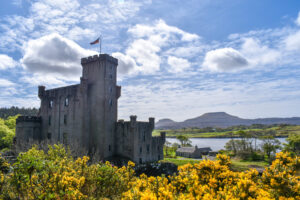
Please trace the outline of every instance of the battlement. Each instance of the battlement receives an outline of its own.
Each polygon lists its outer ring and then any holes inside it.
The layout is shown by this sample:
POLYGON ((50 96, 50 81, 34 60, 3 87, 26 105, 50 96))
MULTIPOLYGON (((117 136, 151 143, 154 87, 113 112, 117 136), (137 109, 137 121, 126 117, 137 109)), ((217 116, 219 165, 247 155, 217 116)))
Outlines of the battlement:
POLYGON ((103 54, 97 55, 99 54, 92 56, 91 56, 84 58, 81 59, 81 64, 85 64, 97 61, 99 60, 100 61, 108 61, 115 64, 116 65, 118 65, 118 60, 107 54, 103 54))
POLYGON ((25 122, 41 122, 41 117, 35 116, 20 116, 16 119, 16 123, 25 122))

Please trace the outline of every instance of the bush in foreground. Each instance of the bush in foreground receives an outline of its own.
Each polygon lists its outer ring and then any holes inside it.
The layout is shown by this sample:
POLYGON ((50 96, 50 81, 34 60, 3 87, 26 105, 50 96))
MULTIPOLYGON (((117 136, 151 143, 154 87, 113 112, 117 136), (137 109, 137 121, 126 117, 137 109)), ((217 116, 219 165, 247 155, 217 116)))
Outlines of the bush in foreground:
POLYGON ((296 167, 299 162, 298 157, 293 157, 288 153, 278 153, 276 159, 269 168, 267 168, 261 177, 256 170, 251 170, 244 172, 232 172, 229 167, 231 162, 229 157, 222 155, 218 155, 218 161, 205 160, 195 164, 189 164, 179 167, 179 171, 177 175, 165 177, 166 176, 148 177, 142 174, 137 178, 133 169, 135 163, 129 162, 128 166, 119 168, 110 164, 109 162, 87 165, 88 157, 79 158, 75 160, 68 154, 62 146, 55 145, 46 152, 33 148, 26 152, 19 155, 16 163, 10 166, 2 159, 0 163, 0 199, 102 199, 106 198, 111 199, 282 199, 300 199, 300 178, 295 175, 296 167))

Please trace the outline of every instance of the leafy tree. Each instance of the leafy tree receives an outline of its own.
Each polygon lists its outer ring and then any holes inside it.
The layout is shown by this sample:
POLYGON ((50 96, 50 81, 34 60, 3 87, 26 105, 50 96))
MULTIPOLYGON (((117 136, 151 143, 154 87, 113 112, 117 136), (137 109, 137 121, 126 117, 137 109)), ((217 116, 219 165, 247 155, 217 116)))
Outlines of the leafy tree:
POLYGON ((0 150, 6 148, 10 148, 13 142, 13 139, 15 135, 16 119, 19 116, 15 116, 13 117, 7 117, 9 118, 5 120, 0 118, 0 150))
POLYGON ((291 151, 297 154, 298 155, 300 155, 300 134, 290 134, 288 138, 287 139, 288 143, 286 144, 285 145, 285 150, 287 151, 291 151))
POLYGON ((280 143, 280 141, 272 136, 266 136, 262 137, 263 142, 262 144, 262 148, 265 154, 265 156, 266 154, 269 160, 270 158, 272 153, 274 153, 275 154, 277 150, 281 148, 280 143))
POLYGON ((179 140, 182 146, 188 146, 192 143, 191 142, 187 136, 182 135, 178 135, 176 138, 179 140))

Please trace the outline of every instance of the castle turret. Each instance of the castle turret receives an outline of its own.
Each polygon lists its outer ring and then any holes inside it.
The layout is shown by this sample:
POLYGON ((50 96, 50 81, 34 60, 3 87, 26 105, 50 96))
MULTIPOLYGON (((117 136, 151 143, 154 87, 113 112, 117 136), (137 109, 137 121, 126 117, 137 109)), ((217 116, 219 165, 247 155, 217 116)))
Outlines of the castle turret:
POLYGON ((38 96, 41 100, 44 96, 45 94, 45 86, 38 86, 38 96))

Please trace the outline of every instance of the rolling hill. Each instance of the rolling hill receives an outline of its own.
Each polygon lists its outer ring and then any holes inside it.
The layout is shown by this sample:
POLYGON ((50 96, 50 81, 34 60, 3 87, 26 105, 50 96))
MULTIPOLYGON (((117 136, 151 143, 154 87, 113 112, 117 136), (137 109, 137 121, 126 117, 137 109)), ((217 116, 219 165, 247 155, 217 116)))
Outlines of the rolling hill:
POLYGON ((211 113, 206 113, 198 117, 190 119, 188 119, 182 122, 177 122, 170 119, 163 119, 159 120, 156 124, 156 128, 159 129, 176 129, 183 128, 198 127, 196 128, 213 127, 224 128, 232 126, 242 125, 263 124, 269 125, 272 124, 287 124, 300 125, 300 117, 284 118, 265 118, 251 119, 247 119, 239 118, 239 117, 228 114, 225 112, 213 112, 211 113))

